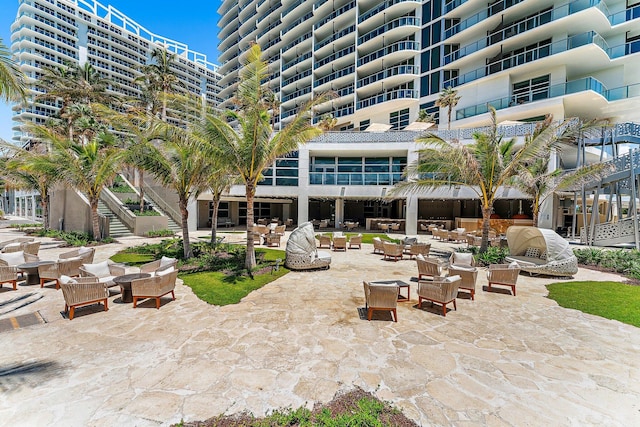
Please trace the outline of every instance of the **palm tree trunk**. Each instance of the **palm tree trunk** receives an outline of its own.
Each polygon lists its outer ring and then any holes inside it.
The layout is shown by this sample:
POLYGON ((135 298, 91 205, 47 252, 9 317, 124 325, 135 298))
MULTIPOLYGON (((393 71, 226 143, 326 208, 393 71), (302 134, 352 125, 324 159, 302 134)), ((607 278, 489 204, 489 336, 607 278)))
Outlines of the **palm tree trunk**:
POLYGON ((181 222, 183 237, 183 254, 185 260, 190 258, 192 254, 191 253, 188 225, 188 217, 187 200, 180 198, 179 202, 179 206, 181 214, 181 222))
POLYGON ((532 206, 532 215, 533 225, 534 227, 538 227, 538 223, 540 204, 539 199, 537 196, 535 197, 532 206))
POLYGON ((212 246, 216 246, 217 232, 217 219, 220 201, 220 198, 214 194, 213 201, 213 209, 211 221, 212 221, 211 230, 211 242, 210 242, 212 246))
POLYGON ((102 237, 100 232, 100 228, 98 210, 98 203, 99 199, 97 198, 93 199, 93 197, 90 201, 90 206, 91 210, 92 220, 93 238, 97 241, 101 241, 102 237))
POLYGON ((245 265, 249 273, 256 267, 256 263, 253 234, 254 214, 253 208, 254 204, 255 187, 247 183, 246 188, 247 210, 247 249, 245 265))
POLYGON ((140 203, 140 207, 139 209, 141 213, 144 211, 144 187, 143 183, 144 173, 143 169, 138 169, 139 175, 139 183, 140 203))
POLYGON ((452 108, 453 108, 451 104, 449 104, 448 111, 448 130, 452 129, 451 128, 451 122, 452 108))
POLYGON ((41 193, 41 203, 42 209, 43 223, 43 227, 45 231, 49 229, 49 200, 48 202, 49 197, 48 193, 41 193))
POLYGON ((482 223, 482 237, 480 249, 480 253, 483 253, 487 251, 489 239, 490 219, 492 208, 491 206, 483 206, 482 209, 483 222, 482 223))

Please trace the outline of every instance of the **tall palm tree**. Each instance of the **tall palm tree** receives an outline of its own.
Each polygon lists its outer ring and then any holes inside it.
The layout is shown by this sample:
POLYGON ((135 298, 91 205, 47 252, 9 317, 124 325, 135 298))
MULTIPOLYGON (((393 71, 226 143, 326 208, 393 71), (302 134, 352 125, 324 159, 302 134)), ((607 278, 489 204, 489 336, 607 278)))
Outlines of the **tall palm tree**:
POLYGON ((448 109, 448 130, 452 129, 451 128, 451 117, 453 109, 458 103, 461 97, 458 94, 457 90, 450 87, 446 87, 439 95, 438 99, 435 101, 435 105, 439 107, 448 109))
POLYGON ((35 150, 24 150, 20 149, 17 154, 6 163, 7 174, 6 178, 12 183, 15 188, 38 191, 40 195, 40 202, 42 209, 43 227, 46 231, 50 228, 49 219, 50 191, 61 178, 61 170, 60 166, 54 158, 51 152, 47 151, 42 153, 35 150))
POLYGON ((63 136, 42 125, 34 125, 29 128, 38 138, 49 143, 52 149, 52 156, 59 169, 61 179, 75 189, 85 194, 89 202, 91 211, 93 238, 101 241, 98 212, 98 204, 101 192, 115 176, 121 164, 123 156, 123 151, 116 147, 116 140, 112 134, 103 132, 98 134, 92 139, 84 144, 69 140, 63 136))
MULTIPOLYGON (((585 184, 601 179, 610 173, 611 165, 607 163, 598 163, 582 166, 570 171, 564 171, 560 169, 550 170, 551 152, 547 151, 543 156, 535 159, 522 167, 513 181, 513 185, 532 198, 532 213, 533 225, 537 227, 538 225, 540 207, 546 199, 557 191, 577 191, 585 184)), ((578 132, 584 133, 601 123, 595 121, 581 123, 578 132)), ((531 138, 535 138, 539 132, 551 123, 552 117, 548 116, 542 124, 537 126, 531 138)), ((564 142, 575 143, 575 141, 562 141, 564 142)))
POLYGON ((66 133, 69 140, 73 140, 75 136, 75 123, 81 116, 89 116, 93 113, 89 106, 93 103, 111 104, 119 102, 120 97, 114 93, 109 91, 109 87, 116 84, 105 77, 88 62, 82 65, 71 63, 61 66, 43 69, 43 74, 37 84, 46 92, 37 96, 36 99, 53 100, 61 100, 61 106, 58 115, 65 124, 66 133))
POLYGON ((138 149, 140 154, 139 163, 144 169, 152 174, 163 186, 173 189, 178 196, 179 208, 181 216, 181 225, 183 237, 183 254, 185 259, 191 257, 188 223, 188 202, 206 189, 209 170, 208 150, 198 138, 194 138, 192 133, 177 126, 161 122, 157 124, 159 131, 151 142, 141 145, 138 149))
MULTIPOLYGON (((393 189, 392 193, 420 192, 420 190, 461 185, 469 186, 477 195, 480 200, 483 220, 481 251, 487 250, 490 224, 490 216, 500 188, 511 184, 513 178, 527 165, 546 155, 553 144, 557 141, 559 127, 545 121, 534 137, 527 139, 519 149, 515 148, 516 139, 503 140, 497 131, 496 114, 494 109, 490 109, 492 125, 487 133, 477 133, 473 135, 475 142, 469 145, 451 144, 432 133, 417 140, 428 145, 418 151, 419 159, 409 166, 405 172, 408 180, 399 184, 393 189)), ((569 127, 563 127, 565 131, 564 137, 569 137, 569 133, 576 130, 569 127)))
POLYGON ((7 102, 24 100, 26 95, 25 82, 24 76, 16 64, 11 58, 11 55, 8 49, 3 43, 2 37, 0 40, 0 100, 7 102))
POLYGON ((322 133, 320 129, 311 125, 310 118, 312 106, 327 100, 327 96, 321 96, 301 107, 297 115, 281 130, 274 133, 272 128, 268 105, 264 102, 266 88, 261 84, 268 78, 268 67, 266 62, 261 59, 262 52, 259 45, 255 44, 250 47, 244 64, 240 72, 240 81, 235 98, 235 104, 239 106, 238 111, 226 111, 226 117, 220 114, 208 114, 205 125, 205 132, 209 140, 216 148, 217 154, 222 162, 233 165, 245 186, 247 205, 247 255, 245 265, 250 272, 256 265, 255 252, 253 243, 254 199, 258 182, 263 179, 262 171, 273 163, 276 158, 296 150, 302 144, 322 133), (238 123, 236 130, 229 125, 227 118, 234 120, 238 123))
POLYGON ((162 121, 167 121, 168 95, 180 92, 183 86, 177 75, 172 69, 172 64, 175 62, 176 54, 168 52, 165 48, 154 48, 151 54, 152 62, 140 68, 144 76, 139 80, 147 88, 150 98, 154 103, 160 100, 160 112, 162 121))

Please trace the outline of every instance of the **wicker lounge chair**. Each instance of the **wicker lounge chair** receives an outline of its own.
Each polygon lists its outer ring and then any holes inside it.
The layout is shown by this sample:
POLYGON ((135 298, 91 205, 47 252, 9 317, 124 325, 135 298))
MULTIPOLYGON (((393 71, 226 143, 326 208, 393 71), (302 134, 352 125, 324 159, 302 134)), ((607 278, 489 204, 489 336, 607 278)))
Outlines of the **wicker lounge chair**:
POLYGON ((473 254, 469 252, 453 252, 451 255, 449 260, 450 266, 469 267, 475 267, 475 260, 473 254))
POLYGON ((460 276, 451 276, 449 277, 437 277, 432 281, 424 281, 420 280, 418 283, 418 296, 419 302, 418 307, 422 309, 422 301, 424 300, 431 301, 432 305, 435 302, 442 305, 443 314, 446 318, 446 305, 451 302, 453 302, 454 310, 457 310, 456 301, 458 290, 461 280, 460 276))
POLYGON ((458 289, 463 289, 469 291, 471 296, 471 300, 475 300, 475 292, 478 273, 478 269, 475 267, 449 266, 449 275, 457 275, 461 277, 461 282, 458 289))
POLYGON ((424 280, 428 278, 433 279, 434 277, 443 276, 444 264, 437 258, 416 256, 416 261, 418 269, 418 280, 424 280))
POLYGON ((287 242, 285 263, 288 268, 294 270, 301 270, 325 268, 329 269, 331 261, 331 255, 326 252, 317 250, 315 241, 313 224, 310 222, 305 222, 296 228, 291 234, 287 242))
POLYGON ((62 281, 61 286, 65 303, 65 312, 69 312, 69 320, 73 320, 75 313, 75 307, 100 303, 104 304, 104 311, 108 311, 108 301, 109 293, 107 288, 104 283, 100 283, 96 277, 85 277, 72 279, 65 276, 62 281))
POLYGON ((516 296, 516 283, 521 269, 514 264, 491 264, 487 272, 488 284, 488 290, 490 291, 493 285, 501 285, 508 286, 511 288, 513 296, 516 296))
POLYGON ((13 290, 17 290, 17 286, 18 274, 17 267, 13 266, 0 266, 0 288, 5 284, 3 283, 8 283, 12 284, 13 290))
POLYGON ((40 260, 38 256, 26 253, 23 251, 17 251, 19 252, 0 253, 0 266, 17 266, 24 263, 29 262, 35 262, 40 260))
POLYGON ((63 276, 72 277, 76 277, 80 275, 80 269, 83 264, 83 260, 77 256, 73 258, 61 259, 54 263, 50 264, 46 264, 38 266, 38 272, 40 279, 40 287, 42 288, 46 282, 55 281, 55 288, 60 290, 61 279, 63 276))
POLYGON ((1 242, 0 241, 0 246, 1 252, 9 252, 13 251, 14 252, 22 249, 11 250, 14 248, 20 248, 22 243, 31 242, 35 240, 33 237, 21 237, 1 242))
POLYGON ((323 234, 319 234, 317 237, 319 241, 318 246, 318 248, 322 248, 326 247, 327 248, 331 248, 331 242, 332 244, 331 236, 323 234))
POLYGON ((397 322, 397 311, 396 311, 399 288, 398 284, 378 284, 364 281, 363 283, 365 296, 365 307, 367 310, 367 318, 370 322, 374 311, 390 311, 392 314, 394 322, 397 322))
POLYGON ((373 241, 374 249, 374 253, 377 253, 384 254, 384 241, 378 237, 375 237, 371 240, 373 241))
POLYGON ((175 300, 175 295, 174 291, 177 277, 178 271, 172 268, 169 268, 151 277, 147 278, 136 279, 131 282, 131 290, 133 298, 133 308, 137 308, 137 303, 139 299, 153 298, 156 302, 156 308, 160 309, 160 298, 165 295, 171 293, 172 300, 175 300))
POLYGON ((510 255, 504 259, 508 262, 516 262, 521 270, 533 274, 539 274, 555 276, 572 276, 578 272, 578 262, 568 242, 554 231, 535 227, 517 226, 510 226, 506 233, 510 255))
POLYGON ((272 233, 270 234, 265 236, 265 245, 270 246, 280 246, 281 236, 281 235, 276 233, 272 233))
POLYGON ((163 257, 157 260, 144 264, 140 266, 140 273, 149 273, 154 275, 161 271, 171 268, 177 269, 177 259, 175 258, 167 257, 163 257))
POLYGON ((80 268, 80 273, 81 277, 97 277, 99 282, 104 284, 107 288, 117 286, 113 279, 115 277, 126 274, 126 270, 124 266, 113 263, 108 260, 100 263, 88 264, 83 264, 80 268))
POLYGON ((357 246, 359 250, 360 248, 361 250, 362 240, 362 234, 357 234, 359 235, 354 235, 350 237, 348 243, 349 249, 351 249, 357 246))
POLYGON ((336 251, 340 250, 345 251, 347 250, 347 237, 343 236, 335 236, 337 237, 333 237, 333 250, 336 251))
POLYGON ((59 260, 78 257, 82 259, 84 264, 88 264, 93 263, 95 252, 95 248, 91 247, 86 247, 82 246, 77 249, 67 252, 60 254, 59 256, 59 260))
POLYGON ((390 242, 383 242, 384 252, 384 260, 388 259, 393 258, 394 262, 399 259, 403 259, 403 253, 404 247, 402 244, 398 244, 390 242))

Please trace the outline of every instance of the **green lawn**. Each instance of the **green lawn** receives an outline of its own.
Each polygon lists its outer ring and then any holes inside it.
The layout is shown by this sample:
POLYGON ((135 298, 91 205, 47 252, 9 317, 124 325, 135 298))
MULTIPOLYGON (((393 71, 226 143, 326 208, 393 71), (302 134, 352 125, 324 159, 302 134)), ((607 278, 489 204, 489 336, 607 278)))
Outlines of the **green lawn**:
POLYGON ((117 263, 123 263, 129 265, 135 266, 153 261, 154 261, 154 256, 150 254, 130 253, 120 252, 109 258, 113 261, 117 263))
POLYGON ((640 286, 634 286, 618 282, 598 282, 586 281, 584 282, 574 282, 556 283, 548 285, 549 297, 557 302, 562 307, 576 309, 586 313, 597 315, 609 319, 614 319, 640 328, 640 286))
MULTIPOLYGON (((400 242, 400 240, 394 239, 389 238, 386 234, 376 233, 362 233, 362 242, 368 244, 373 244, 373 237, 379 237, 384 241, 388 241, 398 243, 400 242)), ((350 233, 343 233, 347 237, 359 234, 361 233, 350 233)), ((320 234, 331 234, 331 231, 316 233, 316 237, 320 234)))

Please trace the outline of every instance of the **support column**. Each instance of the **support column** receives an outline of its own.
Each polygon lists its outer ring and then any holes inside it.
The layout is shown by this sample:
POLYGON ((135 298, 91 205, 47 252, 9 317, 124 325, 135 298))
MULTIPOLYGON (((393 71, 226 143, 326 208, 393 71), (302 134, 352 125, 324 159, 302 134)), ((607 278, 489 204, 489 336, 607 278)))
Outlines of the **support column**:
POLYGON ((310 161, 308 148, 303 146, 299 149, 298 156, 298 219, 297 217, 298 225, 303 223, 309 221, 309 196, 308 198, 309 190, 309 165, 310 161))
POLYGON ((289 219, 291 215, 290 210, 291 205, 287 203, 283 203, 282 206, 282 219, 283 223, 288 219, 289 219))
POLYGON ((198 213, 198 205, 197 200, 191 200, 187 205, 188 216, 187 223, 188 228, 189 232, 198 230, 197 229, 198 213))
POLYGON ((32 211, 31 209, 32 215, 32 219, 35 223, 37 215, 36 212, 36 199, 35 195, 31 195, 31 201, 32 211))
POLYGON ((418 217, 418 199, 417 195, 411 195, 407 196, 406 203, 406 214, 405 231, 406 235, 418 235, 418 227, 417 223, 418 217))
POLYGON ((339 198, 335 200, 335 222, 334 224, 335 228, 338 228, 339 224, 344 222, 344 199, 340 198, 339 198))
POLYGON ((300 193, 298 196, 298 225, 303 223, 309 221, 308 215, 309 205, 309 199, 307 193, 300 193))

